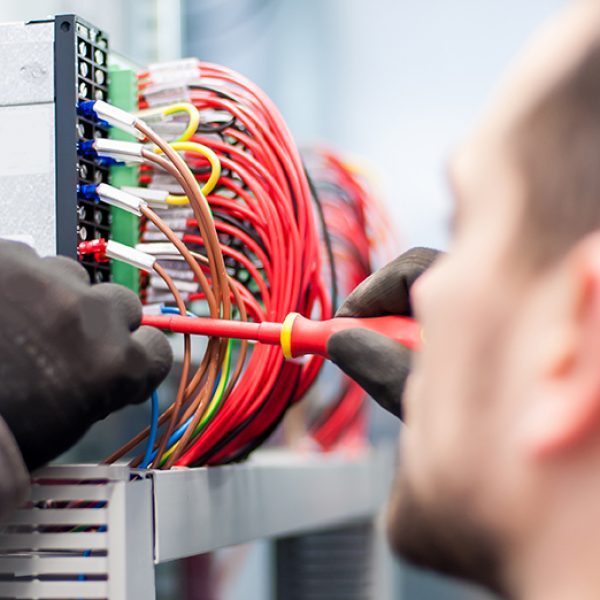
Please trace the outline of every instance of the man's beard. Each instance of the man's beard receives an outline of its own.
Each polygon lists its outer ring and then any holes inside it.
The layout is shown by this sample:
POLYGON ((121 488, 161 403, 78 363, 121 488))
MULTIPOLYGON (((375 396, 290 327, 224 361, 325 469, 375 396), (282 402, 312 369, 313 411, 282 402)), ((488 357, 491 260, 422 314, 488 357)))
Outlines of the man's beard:
POLYGON ((410 482, 401 469, 395 482, 388 510, 388 536, 394 552, 402 558, 418 567, 429 569, 454 577, 465 579, 488 588, 506 598, 510 596, 503 581, 502 576, 500 543, 492 532, 474 522, 467 513, 466 508, 449 506, 444 497, 440 497, 435 507, 423 506, 414 493, 410 482))

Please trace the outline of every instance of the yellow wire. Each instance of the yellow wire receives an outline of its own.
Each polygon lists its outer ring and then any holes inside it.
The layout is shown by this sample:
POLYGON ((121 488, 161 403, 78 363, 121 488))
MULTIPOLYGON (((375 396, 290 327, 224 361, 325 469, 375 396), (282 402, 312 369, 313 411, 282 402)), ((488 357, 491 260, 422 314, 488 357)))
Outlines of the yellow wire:
POLYGON ((196 132, 200 122, 200 114, 197 108, 193 104, 180 102, 166 107, 162 109, 162 114, 166 117, 181 112, 186 112, 189 117, 188 125, 176 142, 187 142, 196 132))
POLYGON ((170 205, 179 206, 184 206, 189 204, 189 200, 187 196, 183 195, 168 195, 166 199, 166 204, 170 205))
POLYGON ((176 141, 188 141, 197 131, 200 121, 200 114, 197 108, 191 103, 180 102, 164 107, 155 107, 139 111, 135 114, 142 119, 150 118, 159 115, 164 118, 177 113, 186 112, 189 118, 187 126, 182 134, 176 141))
MULTIPOLYGON (((197 434, 198 432, 205 424, 212 415, 215 405, 220 402, 225 391, 229 376, 230 364, 231 364, 232 344, 230 340, 227 346, 224 360, 224 364, 222 368, 220 381, 210 402, 205 414, 198 425, 194 434, 197 434)), ((161 460, 161 465, 175 450, 179 444, 179 440, 164 453, 161 460)))
MULTIPOLYGON (((213 191, 217 184, 221 174, 221 165, 218 157, 213 150, 201 144, 194 142, 184 141, 186 142, 174 142, 169 144, 175 151, 183 151, 195 153, 200 155, 207 159, 211 167, 211 175, 202 188, 202 193, 205 197, 213 191)), ((161 154, 160 148, 156 147, 154 150, 156 153, 161 154)), ((172 199, 177 198, 181 200, 183 196, 173 196, 172 199)))

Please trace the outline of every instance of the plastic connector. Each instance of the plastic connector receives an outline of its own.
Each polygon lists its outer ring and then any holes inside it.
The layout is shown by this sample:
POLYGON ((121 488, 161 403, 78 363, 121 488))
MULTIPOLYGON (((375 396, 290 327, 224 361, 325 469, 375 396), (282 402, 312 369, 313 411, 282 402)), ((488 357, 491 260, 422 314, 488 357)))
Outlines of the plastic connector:
POLYGON ((124 262, 141 270, 147 272, 151 272, 157 259, 155 257, 131 247, 111 240, 106 243, 106 256, 119 261, 124 262))
POLYGON ((107 241, 102 238, 93 240, 80 242, 77 249, 78 258, 82 259, 91 254, 94 261, 100 263, 105 263, 109 260, 106 254, 107 246, 107 241))
MULTIPOLYGON (((190 102, 190 88, 185 83, 181 84, 176 81, 172 83, 150 84, 144 91, 144 96, 149 107, 163 107, 166 105, 182 102, 190 102)), ((193 78, 198 79, 195 74, 193 78)), ((141 114, 140 116, 145 119, 141 114)))
POLYGON ((78 106, 78 111, 80 115, 93 119, 104 122, 123 131, 135 136, 139 139, 143 139, 143 135, 135 126, 137 119, 134 115, 101 100, 81 102, 78 106))
POLYGON ((98 154, 94 146, 94 140, 86 140, 78 142, 78 153, 81 155, 96 158, 98 154))
POLYGON ((201 78, 200 61, 196 58, 185 58, 167 62, 150 64, 148 68, 151 81, 156 84, 174 83, 179 84, 184 84, 201 78))
POLYGON ((138 187, 122 186, 122 190, 139 197, 146 201, 151 206, 157 206, 163 208, 167 205, 167 199, 169 195, 169 192, 165 190, 154 189, 138 187))
POLYGON ((98 201, 97 185, 93 184, 82 184, 77 186, 77 192, 79 196, 87 200, 98 201))
MULTIPOLYGON (((176 284, 179 291, 181 292, 190 294, 198 292, 198 283, 193 281, 176 280, 176 284)), ((152 275, 150 278, 150 286, 156 290, 161 290, 168 291, 169 289, 166 283, 161 277, 152 275)))
POLYGON ((92 142, 92 148, 99 156, 124 162, 144 162, 144 158, 142 155, 143 145, 139 143, 100 138, 92 142))
MULTIPOLYGON (((128 193, 122 190, 104 183, 100 183, 96 188, 95 192, 98 198, 102 201, 113 206, 120 208, 137 216, 141 216, 141 208, 147 206, 147 204, 142 198, 128 193)), ((81 186, 82 188, 88 186, 81 186)))
POLYGON ((140 251, 144 252, 157 257, 162 257, 179 260, 184 260, 182 255, 178 251, 174 244, 170 242, 153 242, 149 243, 140 243, 136 244, 135 248, 140 251))
POLYGON ((97 161, 100 164, 106 166, 111 166, 117 164, 123 164, 123 161, 119 161, 112 157, 106 156, 99 156, 95 146, 96 142, 95 140, 86 140, 78 143, 78 154, 83 157, 97 161))
POLYGON ((152 271, 157 258, 150 255, 120 243, 102 238, 83 242, 78 245, 78 255, 80 259, 91 254, 94 260, 99 263, 108 262, 109 258, 124 262, 141 270, 148 272, 152 271))

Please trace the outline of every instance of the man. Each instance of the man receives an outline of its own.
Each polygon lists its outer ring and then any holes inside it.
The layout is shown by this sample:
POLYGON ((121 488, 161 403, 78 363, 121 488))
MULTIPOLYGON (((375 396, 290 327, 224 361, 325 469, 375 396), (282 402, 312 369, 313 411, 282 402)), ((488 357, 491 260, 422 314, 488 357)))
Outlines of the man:
MULTIPOLYGON (((449 178, 457 210, 450 253, 439 260, 411 289, 412 305, 425 336, 403 399, 407 428, 401 436, 401 460, 389 507, 388 532, 395 551, 420 565, 477 581, 510 598, 537 600, 600 598, 600 3, 595 0, 577 0, 542 30, 503 86, 488 113, 449 164, 449 178)), ((337 363, 387 404, 398 397, 404 382, 405 351, 377 335, 362 331, 339 334, 331 339, 329 350, 337 363)), ((345 316, 411 312, 407 289, 431 262, 433 254, 414 251, 373 276, 355 291, 341 311, 345 316)))
POLYGON ((62 257, 40 258, 29 246, 0 239, 0 517, 25 500, 29 482, 29 473, 67 450, 96 422, 126 405, 145 401, 157 385, 166 377, 172 362, 170 345, 162 333, 155 329, 140 326, 142 308, 135 294, 116 284, 90 285, 86 270, 74 261, 62 257))
MULTIPOLYGON (((424 329, 424 345, 418 355, 404 403, 407 428, 401 437, 402 459, 389 510, 389 536, 396 551, 417 563, 480 582, 508 596, 524 600, 584 599, 600 597, 600 329, 600 6, 596 0, 577 0, 539 36, 496 100, 490 112, 452 162, 450 175, 457 206, 452 251, 422 277, 434 254, 420 249, 395 261, 357 289, 340 312, 347 316, 413 312, 407 290, 419 278, 412 292, 416 314, 424 329)), ((406 374, 406 351, 381 337, 361 330, 334 335, 328 348, 335 361, 389 407, 399 398, 406 374)), ((32 323, 51 329, 34 341, 59 340, 71 318, 58 302, 41 302, 38 283, 12 299, 23 302, 32 323)), ((91 349, 70 334, 68 359, 94 371, 91 349)), ((29 341, 16 315, 8 315, 18 340, 27 345, 29 341)), ((35 385, 21 374, 35 371, 17 357, 16 381, 35 385)), ((96 294, 73 281, 68 306, 79 292, 87 299, 96 294)), ((19 420, 0 402, 0 412, 11 430, 19 420)), ((132 389, 148 389, 146 364, 132 389)), ((122 317, 114 335, 125 340, 124 324, 140 322, 122 317)), ((92 391, 93 371, 76 389, 92 391)), ((54 347, 35 367, 54 363, 54 347)), ((97 323, 116 316, 105 308, 97 323)), ((78 331, 85 332, 87 319, 76 320, 78 331)), ((3 340, 2 357, 15 351, 3 340)), ((121 363, 102 354, 101 364, 121 363)), ((103 303, 93 300, 89 307, 102 311, 103 303)), ((59 388, 52 367, 47 379, 59 388)), ((143 356, 135 343, 132 355, 143 356)), ((35 269, 34 283, 44 275, 35 269)), ((21 393, 16 383, 8 393, 21 393)), ((109 408, 102 393, 102 411, 109 408)), ((53 401, 48 406, 63 409, 53 401)))

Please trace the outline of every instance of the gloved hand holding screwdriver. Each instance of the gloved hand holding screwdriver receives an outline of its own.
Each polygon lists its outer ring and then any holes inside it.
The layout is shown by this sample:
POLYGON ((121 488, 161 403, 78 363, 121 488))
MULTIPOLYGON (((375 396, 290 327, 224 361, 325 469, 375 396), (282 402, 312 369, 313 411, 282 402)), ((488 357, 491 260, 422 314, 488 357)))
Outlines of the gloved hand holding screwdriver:
POLYGON ((251 323, 217 319, 176 316, 144 316, 143 323, 174 332, 211 336, 254 340, 266 344, 280 346, 285 357, 290 358, 307 354, 316 354, 330 359, 355 380, 385 409, 402 418, 401 399, 410 368, 411 348, 419 347, 419 327, 410 318, 412 314, 410 291, 413 284, 433 263, 440 252, 425 248, 415 248, 402 255, 369 277, 354 290, 336 314, 336 318, 322 321, 315 321, 291 312, 282 323, 270 322, 251 323))
MULTIPOLYGON (((402 419, 401 401, 404 388, 410 369, 412 351, 382 335, 369 330, 357 328, 336 333, 329 340, 327 349, 331 359, 348 375, 362 386, 382 407, 402 419)), ((336 317, 373 317, 389 315, 413 316, 411 304, 410 291, 413 284, 432 264, 440 253, 429 248, 414 248, 401 255, 363 281, 349 296, 337 312, 336 317)))

